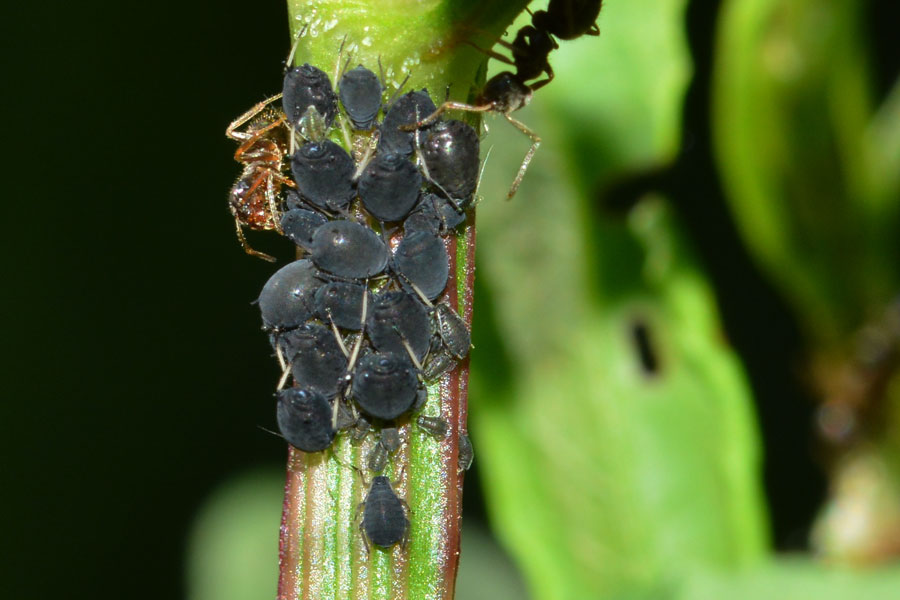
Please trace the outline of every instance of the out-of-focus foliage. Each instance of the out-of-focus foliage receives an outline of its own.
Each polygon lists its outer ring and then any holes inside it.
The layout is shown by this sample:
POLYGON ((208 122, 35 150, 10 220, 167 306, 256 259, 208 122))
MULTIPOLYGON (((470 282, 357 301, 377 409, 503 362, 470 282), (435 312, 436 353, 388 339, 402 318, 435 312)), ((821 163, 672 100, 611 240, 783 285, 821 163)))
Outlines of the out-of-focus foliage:
POLYGON ((714 86, 714 129, 717 154, 731 207, 747 245, 793 305, 812 342, 826 350, 846 344, 848 334, 879 313, 900 288, 898 228, 900 224, 900 84, 879 111, 871 94, 864 22, 866 3, 853 0, 730 0, 724 3, 719 25, 714 86))
MULTIPOLYGON (((624 218, 598 211, 596 190, 614 176, 671 161, 679 146, 681 104, 690 72, 683 31, 684 2, 646 0, 606 5, 600 22, 601 40, 586 38, 565 46, 554 58, 555 82, 538 93, 532 109, 519 114, 546 139, 512 204, 498 201, 522 151, 508 135, 494 148, 479 210, 479 276, 474 327, 472 429, 492 517, 510 552, 519 560, 537 598, 588 598, 613 593, 673 594, 684 575, 695 569, 745 566, 760 558, 766 549, 767 526, 761 503, 757 437, 746 383, 740 366, 723 339, 710 290, 664 198, 646 197, 624 218), (639 337, 646 334, 647 355, 642 363, 639 337)), ((492 124, 494 134, 504 125, 499 119, 492 124)))
POLYGON ((836 559, 859 561, 897 553, 900 530, 895 507, 900 505, 900 380, 894 367, 900 340, 900 314, 888 308, 900 289, 900 80, 879 107, 872 93, 865 22, 867 3, 850 0, 729 0, 723 7, 719 31, 714 84, 714 126, 717 156, 734 216, 748 248, 791 303, 798 321, 805 327, 813 363, 812 378, 824 398, 819 421, 824 434, 852 456, 837 462, 832 471, 832 498, 816 530, 817 549, 836 559), (880 464, 878 470, 864 469, 866 485, 859 485, 860 465, 880 464))

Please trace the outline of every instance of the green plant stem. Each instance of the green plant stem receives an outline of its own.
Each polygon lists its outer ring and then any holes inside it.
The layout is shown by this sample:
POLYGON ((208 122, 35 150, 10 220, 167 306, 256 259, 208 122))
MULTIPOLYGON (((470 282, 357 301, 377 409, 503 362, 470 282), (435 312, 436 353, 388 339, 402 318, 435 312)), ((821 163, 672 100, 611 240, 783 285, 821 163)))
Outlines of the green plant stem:
MULTIPOLYGON (((280 546, 279 600, 335 598, 420 599, 452 598, 458 561, 463 475, 457 471, 459 437, 467 433, 468 360, 429 387, 429 398, 422 413, 444 418, 451 428, 446 440, 437 441, 406 421, 400 423, 403 443, 385 472, 395 483, 395 491, 409 503, 409 544, 385 550, 365 548, 356 513, 367 491, 362 478, 346 466, 352 465, 365 472, 365 459, 375 440, 369 434, 360 446, 352 444, 348 436, 339 436, 330 453, 305 454, 293 449, 289 450, 280 546)), ((488 48, 526 2, 370 1, 353 3, 319 0, 310 2, 288 1, 292 35, 302 32, 294 63, 310 62, 333 76, 348 62, 383 71, 388 96, 397 91, 408 74, 409 78, 401 91, 428 88, 433 98, 440 99, 447 88, 454 99, 470 100, 484 82, 486 56, 464 41, 488 48)), ((473 210, 463 231, 447 240, 451 266, 451 280, 442 298, 471 324, 474 275, 475 226, 473 210)), ((465 118, 477 126, 479 118, 469 115, 465 118)), ((342 141, 337 127, 332 139, 342 141)))

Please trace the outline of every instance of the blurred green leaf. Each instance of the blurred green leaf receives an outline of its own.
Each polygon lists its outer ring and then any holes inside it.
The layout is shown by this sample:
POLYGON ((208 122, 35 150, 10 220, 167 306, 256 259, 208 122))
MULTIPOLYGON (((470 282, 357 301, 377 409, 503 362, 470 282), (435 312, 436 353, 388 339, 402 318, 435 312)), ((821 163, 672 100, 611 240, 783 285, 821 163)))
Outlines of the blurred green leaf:
POLYGON ((694 578, 685 586, 677 597, 681 600, 758 600, 762 599, 783 600, 846 600, 850 598, 864 598, 868 600, 894 600, 900 587, 900 569, 895 567, 871 569, 860 571, 830 568, 823 564, 797 558, 787 558, 755 569, 730 574, 716 573, 705 573, 694 578))
POLYGON ((519 117, 546 139, 512 205, 500 201, 527 143, 496 120, 490 137, 496 142, 482 189, 486 199, 479 207, 479 285, 474 329, 472 427, 485 490, 496 528, 526 574, 536 598, 594 598, 623 593, 673 598, 680 581, 694 569, 743 566, 761 557, 768 543, 759 482, 758 443, 747 385, 739 363, 723 339, 710 289, 663 198, 645 197, 624 220, 604 213, 594 204, 598 188, 616 176, 667 162, 678 150, 680 109, 690 69, 683 37, 683 1, 645 0, 605 5, 600 20, 601 36, 564 45, 553 58, 557 77, 519 117), (639 337, 647 335, 643 360, 639 337))
POLYGON ((724 5, 719 26, 714 88, 714 131, 717 155, 735 218, 749 248, 793 304, 812 341, 831 350, 891 298, 900 284, 896 264, 900 203, 897 98, 890 99, 883 114, 875 118, 865 51, 864 4, 853 0, 731 0, 724 5))
POLYGON ((214 491, 197 515, 188 543, 187 564, 188 600, 255 600, 261 597, 275 597, 278 576, 278 529, 280 524, 284 474, 275 470, 265 469, 250 472, 230 480, 214 491))

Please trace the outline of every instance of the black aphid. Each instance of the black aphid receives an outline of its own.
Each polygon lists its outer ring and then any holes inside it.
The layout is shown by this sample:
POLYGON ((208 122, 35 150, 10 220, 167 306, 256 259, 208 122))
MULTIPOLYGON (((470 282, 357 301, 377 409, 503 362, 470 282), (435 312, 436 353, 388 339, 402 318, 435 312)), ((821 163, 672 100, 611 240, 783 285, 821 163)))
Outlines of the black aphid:
POLYGON ((368 311, 366 331, 373 345, 377 350, 407 355, 403 340, 408 343, 419 361, 423 360, 429 350, 433 334, 431 320, 426 309, 412 294, 402 291, 388 291, 378 295, 368 311))
POLYGON ((444 303, 440 303, 434 307, 433 312, 437 326, 437 330, 444 344, 450 353, 457 359, 463 359, 469 352, 471 345, 471 338, 469 330, 462 318, 448 305, 444 303))
POLYGON ((318 271, 311 261, 306 259, 293 262, 279 269, 265 284, 260 294, 258 302, 260 308, 264 329, 282 331, 296 327, 307 321, 314 314, 314 294, 323 281, 317 278, 318 271))
POLYGON ((419 203, 406 219, 403 224, 404 231, 407 235, 416 231, 425 231, 436 234, 445 235, 464 222, 466 218, 466 213, 456 209, 448 199, 440 195, 432 193, 428 193, 423 195, 419 203))
POLYGON ((469 125, 457 119, 435 123, 430 130, 419 133, 421 144, 421 153, 430 179, 441 192, 449 195, 462 210, 470 204, 478 183, 480 143, 476 131, 469 125))
POLYGON ((416 401, 419 388, 419 383, 415 368, 405 353, 400 354, 376 352, 365 356, 360 359, 352 377, 352 395, 360 409, 369 416, 386 420, 395 419, 409 410, 416 401))
POLYGON ((472 465, 474 458, 474 450, 468 435, 464 434, 459 436, 458 449, 458 469, 460 472, 468 470, 472 465))
POLYGON ((386 154, 378 153, 373 160, 369 162, 362 174, 358 184, 359 196, 366 210, 380 221, 400 221, 407 215, 417 202, 422 181, 422 177, 413 163, 401 154, 386 154))
POLYGON ((434 417, 422 415, 417 418, 417 425, 435 438, 442 439, 446 437, 449 429, 448 423, 440 417, 434 417))
POLYGON ((371 130, 374 124, 381 105, 383 88, 375 74, 361 65, 360 65, 342 75, 339 84, 339 94, 341 102, 354 129, 365 131, 371 130))
POLYGON ((369 470, 377 473, 383 471, 391 454, 392 454, 399 448, 401 441, 399 434, 399 430, 395 427, 383 428, 378 440, 367 457, 367 466, 369 470))
POLYGON ((295 244, 305 249, 310 250, 312 243, 312 236, 316 229, 327 222, 326 217, 316 212, 299 208, 294 208, 283 213, 281 219, 280 224, 285 236, 292 240, 295 244))
POLYGON ((550 0, 547 10, 535 12, 532 18, 533 26, 547 31, 560 39, 569 40, 585 35, 600 35, 596 23, 602 4, 602 0, 550 0))
POLYGON ((362 329, 363 294, 370 296, 367 303, 370 307, 373 303, 372 294, 364 284, 336 281, 327 284, 319 288, 315 297, 315 304, 318 317, 328 324, 330 318, 337 327, 355 331, 362 329))
POLYGON ((329 398, 335 397, 341 380, 346 371, 348 360, 342 351, 332 331, 324 326, 313 323, 308 323, 281 336, 279 340, 284 355, 291 364, 291 372, 298 386, 311 388, 329 398))
POLYGON ((378 151, 382 153, 398 153, 405 156, 410 156, 414 150, 414 132, 401 130, 398 127, 411 125, 433 113, 437 109, 426 90, 409 92, 401 97, 388 109, 380 128, 381 133, 378 145, 378 151))
POLYGON ((394 268, 400 276, 402 284, 413 284, 430 300, 439 296, 446 286, 449 275, 449 260, 444 241, 434 233, 420 231, 404 236, 396 250, 393 259, 394 268))
POLYGON ((340 211, 345 210, 355 195, 353 179, 355 168, 353 160, 345 150, 330 140, 308 142, 303 145, 292 156, 291 167, 298 190, 303 199, 320 208, 332 211, 340 211))
POLYGON ((306 113, 309 107, 313 107, 323 119, 326 127, 330 127, 337 114, 337 99, 327 74, 318 68, 308 64, 286 70, 284 78, 282 103, 284 112, 291 125, 298 126, 306 113))
POLYGON ((388 548, 400 542, 401 547, 405 547, 409 529, 409 524, 404 507, 404 503, 395 493, 388 478, 384 476, 376 476, 373 480, 369 491, 363 503, 363 518, 360 527, 368 551, 368 541, 377 546, 384 548, 388 548))
POLYGON ((380 237, 372 230, 356 222, 344 220, 336 220, 328 223, 317 229, 313 237, 312 250, 312 259, 318 267, 340 277, 352 279, 361 279, 374 276, 382 272, 386 266, 389 258, 389 251, 380 237))
POLYGON ((335 435, 331 420, 331 409, 327 400, 320 394, 311 389, 289 388, 277 393, 277 423, 280 432, 291 445, 304 452, 315 452, 323 450, 330 446, 335 435))

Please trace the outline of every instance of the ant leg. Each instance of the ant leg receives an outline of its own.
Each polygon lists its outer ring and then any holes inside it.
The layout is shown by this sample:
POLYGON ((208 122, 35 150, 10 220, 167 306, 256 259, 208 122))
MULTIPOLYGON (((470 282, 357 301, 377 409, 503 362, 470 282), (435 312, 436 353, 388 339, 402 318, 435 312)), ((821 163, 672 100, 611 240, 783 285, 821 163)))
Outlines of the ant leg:
POLYGON ((547 78, 543 80, 534 83, 529 86, 533 92, 549 83, 554 79, 555 75, 551 67, 548 62, 543 69, 547 74, 547 78))
POLYGON ((235 217, 236 232, 239 242, 246 253, 270 262, 276 262, 275 258, 271 256, 253 249, 247 242, 242 229, 242 225, 240 220, 236 215, 235 217))
POLYGON ((508 193, 507 200, 511 200, 515 194, 522 180, 530 162, 541 143, 541 138, 526 126, 522 123, 509 115, 504 113, 503 115, 510 123, 529 137, 532 141, 531 147, 524 157, 517 175, 508 193))
POLYGON ((586 33, 586 35, 596 36, 600 36, 600 32, 599 27, 595 21, 586 33))
POLYGON ((493 105, 489 104, 480 106, 472 105, 460 102, 450 101, 445 102, 430 115, 424 119, 412 124, 399 126, 399 129, 405 131, 413 131, 423 127, 437 120, 440 115, 449 110, 458 110, 468 112, 488 112, 493 110, 493 105))
POLYGON ((281 226, 281 220, 279 217, 279 212, 277 202, 277 197, 275 187, 273 182, 274 178, 271 173, 267 178, 266 193, 265 193, 273 227, 278 234, 283 235, 284 232, 281 226))
MULTIPOLYGON (((463 42, 489 57, 509 65, 515 65, 514 61, 507 57, 499 53, 492 50, 483 48, 470 41, 463 42)), ((513 46, 503 40, 499 40, 495 43, 502 45, 512 51, 513 46)))
POLYGON ((243 125, 265 109, 271 103, 282 98, 282 92, 257 104, 233 121, 228 127, 225 134, 228 138, 240 141, 255 139, 263 131, 267 131, 276 125, 280 123, 281 120, 271 125, 264 128, 259 132, 250 133, 237 131, 237 129, 243 125))

